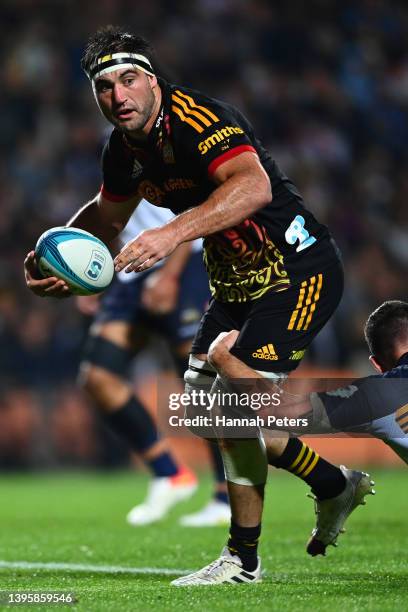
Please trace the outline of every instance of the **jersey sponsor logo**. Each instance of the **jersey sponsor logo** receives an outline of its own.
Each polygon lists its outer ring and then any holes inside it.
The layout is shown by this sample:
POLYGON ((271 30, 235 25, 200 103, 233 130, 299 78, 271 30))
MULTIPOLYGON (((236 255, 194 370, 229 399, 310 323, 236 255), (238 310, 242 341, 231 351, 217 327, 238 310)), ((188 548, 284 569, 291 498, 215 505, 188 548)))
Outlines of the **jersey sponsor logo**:
POLYGON ((289 226, 285 233, 285 238, 288 243, 292 245, 299 241, 299 244, 296 249, 296 252, 299 252, 307 248, 316 242, 316 237, 310 236, 309 232, 305 228, 305 220, 303 216, 297 215, 293 220, 289 226))
POLYGON ((323 276, 321 273, 316 276, 311 277, 308 281, 303 281, 299 291, 298 301, 296 307, 293 311, 287 328, 289 330, 294 330, 296 325, 296 331, 303 331, 307 330, 309 326, 316 308, 316 304, 320 298, 320 294, 323 282, 323 276))
POLYGON ((179 190, 191 189, 196 186, 195 182, 191 179, 185 178, 171 178, 164 182, 164 187, 165 191, 169 192, 179 190))
POLYGON ((196 185, 192 179, 179 177, 181 178, 171 178, 164 182, 163 188, 161 188, 148 179, 141 182, 138 188, 138 195, 157 206, 161 206, 164 201, 166 194, 171 192, 191 189, 195 187, 196 185))
POLYGON ((236 134, 244 134, 244 131, 239 127, 230 126, 226 126, 216 131, 207 138, 198 144, 198 149, 202 155, 205 155, 212 147, 221 142, 225 140, 229 141, 229 137, 236 134))
POLYGON ((201 133, 213 123, 219 122, 219 118, 209 109, 202 105, 198 105, 192 97, 183 93, 179 90, 176 90, 172 95, 172 111, 179 116, 182 122, 186 123, 193 127, 197 132, 201 133))
POLYGON ((270 360, 278 360, 278 356, 275 351, 273 344, 270 343, 256 350, 256 352, 252 353, 252 357, 257 358, 255 359, 270 360))

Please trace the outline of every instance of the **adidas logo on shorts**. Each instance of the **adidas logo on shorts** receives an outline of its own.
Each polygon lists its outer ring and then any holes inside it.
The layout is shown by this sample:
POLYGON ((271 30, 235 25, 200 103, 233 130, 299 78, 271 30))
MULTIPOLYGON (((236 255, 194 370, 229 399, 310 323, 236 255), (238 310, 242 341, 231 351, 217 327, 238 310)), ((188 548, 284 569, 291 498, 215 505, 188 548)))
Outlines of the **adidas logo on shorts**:
POLYGON ((254 358, 266 360, 278 360, 278 356, 275 351, 273 344, 269 344, 262 347, 256 350, 258 351, 255 352, 251 354, 254 358))

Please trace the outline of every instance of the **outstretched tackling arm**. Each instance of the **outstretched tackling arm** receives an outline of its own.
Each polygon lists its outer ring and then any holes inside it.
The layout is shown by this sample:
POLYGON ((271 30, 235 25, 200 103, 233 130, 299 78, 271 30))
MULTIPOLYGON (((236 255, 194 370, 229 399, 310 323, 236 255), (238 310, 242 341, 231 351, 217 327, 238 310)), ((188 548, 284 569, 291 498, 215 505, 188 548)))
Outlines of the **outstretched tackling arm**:
MULTIPOLYGON (((325 432, 329 434, 327 423, 328 419, 315 409, 315 393, 290 393, 285 391, 284 384, 279 386, 271 380, 266 378, 237 358, 230 352, 240 334, 236 329, 229 332, 222 332, 212 343, 208 352, 208 359, 229 388, 233 388, 233 391, 253 394, 265 393, 272 397, 272 394, 279 394, 279 402, 274 401, 265 406, 265 412, 261 414, 258 410, 253 414, 259 414, 264 417, 274 416, 278 419, 296 419, 307 418, 310 433, 318 433, 321 429, 323 420, 325 421, 325 432)), ((289 425, 286 427, 281 428, 293 432, 297 429, 289 425)))
MULTIPOLYGON (((380 376, 372 376, 356 379, 350 384, 324 392, 296 392, 295 380, 288 391, 283 383, 279 388, 253 369, 238 359, 230 352, 238 337, 239 331, 233 330, 217 337, 209 348, 208 359, 223 379, 238 392, 244 390, 247 394, 249 385, 251 393, 265 392, 269 393, 279 391, 280 395, 280 402, 269 405, 266 409, 268 416, 295 418, 306 418, 308 422, 307 433, 335 433, 342 432, 369 433, 380 438, 372 423, 383 423, 386 417, 390 417, 392 426, 390 430, 395 429, 395 415, 406 401, 408 385, 406 377, 399 380, 385 379, 380 376)), ((289 431, 296 432, 296 428, 288 427, 289 431)), ((381 438, 388 438, 385 433, 381 438)))

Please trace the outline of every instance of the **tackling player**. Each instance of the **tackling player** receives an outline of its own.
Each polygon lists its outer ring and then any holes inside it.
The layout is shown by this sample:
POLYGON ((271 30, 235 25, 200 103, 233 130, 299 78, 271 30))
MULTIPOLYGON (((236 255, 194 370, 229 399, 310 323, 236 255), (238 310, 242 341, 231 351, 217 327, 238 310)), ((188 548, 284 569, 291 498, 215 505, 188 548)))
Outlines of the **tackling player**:
MULTIPOLYGON (((115 127, 103 153, 103 186, 100 193, 71 219, 70 224, 85 229, 109 243, 123 228, 142 197, 156 205, 170 208, 177 217, 160 227, 145 231, 124 247, 116 259, 116 271, 142 272, 173 252, 178 245, 204 236, 204 257, 213 296, 194 341, 186 377, 187 389, 222 388, 222 382, 206 359, 209 346, 219 333, 237 328, 240 334, 233 351, 238 358, 268 378, 281 378, 297 367, 311 341, 332 315, 342 295, 343 275, 338 252, 328 231, 307 209, 298 191, 257 139, 248 120, 234 107, 182 86, 170 84, 157 76, 152 60, 151 49, 145 40, 114 27, 107 27, 91 37, 81 63, 90 80, 96 101, 102 113, 115 127)), ((263 490, 267 475, 267 461, 262 438, 236 441, 233 449, 227 445, 222 450, 232 511, 230 549, 236 551, 240 564, 232 568, 236 582, 259 580, 260 568, 256 553, 261 525, 253 523, 249 507, 263 508, 263 490), (248 507, 240 504, 242 490, 252 499, 248 507)), ((353 478, 308 449, 300 470, 293 470, 305 449, 297 438, 277 442, 276 460, 283 469, 288 469, 310 484, 318 499, 336 499, 330 519, 335 522, 356 491, 353 478)), ((27 285, 37 294, 59 297, 69 294, 68 285, 56 278, 36 280, 34 254, 30 252, 26 260, 27 285)), ((213 583, 222 582, 215 571, 213 583)))
MULTIPOLYGON (((158 332, 166 339, 181 379, 187 367, 191 343, 209 298, 208 279, 203 266, 201 240, 180 247, 164 262, 159 262, 151 269, 139 275, 118 274, 110 288, 104 293, 87 341, 81 366, 81 382, 109 427, 130 445, 133 451, 141 456, 153 474, 146 500, 128 513, 127 520, 133 526, 148 524, 160 520, 177 503, 191 496, 197 487, 196 479, 190 471, 178 466, 167 447, 166 441, 159 437, 154 421, 134 392, 126 377, 134 356, 143 345, 145 330, 158 332)), ((230 511, 222 461, 217 445, 213 442, 209 444, 216 485, 213 499, 198 513, 181 517, 180 523, 185 526, 208 526, 229 523, 230 511)), ((120 237, 122 245, 144 229, 162 225, 174 217, 168 210, 151 206, 148 202, 142 200, 120 237)))
MULTIPOLYGON (((382 440, 396 452, 404 462, 408 464, 408 303, 397 300, 385 302, 370 314, 365 325, 364 334, 370 353, 370 361, 379 374, 354 380, 346 386, 324 392, 314 392, 293 396, 294 390, 290 388, 290 395, 285 392, 285 388, 279 389, 281 400, 276 406, 266 408, 267 413, 281 418, 287 416, 293 419, 303 419, 309 422, 306 433, 334 433, 345 432, 367 434, 382 440)), ((224 380, 232 381, 234 388, 239 389, 239 380, 246 381, 253 379, 261 381, 262 377, 254 370, 232 355, 231 350, 239 334, 238 330, 233 330, 228 333, 220 334, 209 349, 210 360, 224 380)), ((290 431, 296 428, 286 427, 290 431)))

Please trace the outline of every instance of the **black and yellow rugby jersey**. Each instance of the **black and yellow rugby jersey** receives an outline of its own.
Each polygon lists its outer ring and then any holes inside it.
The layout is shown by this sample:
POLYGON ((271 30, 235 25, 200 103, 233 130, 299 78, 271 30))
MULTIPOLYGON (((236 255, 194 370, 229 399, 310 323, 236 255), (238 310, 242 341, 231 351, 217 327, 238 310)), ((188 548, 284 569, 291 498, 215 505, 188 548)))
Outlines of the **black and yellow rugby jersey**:
POLYGON ((294 185, 281 171, 274 160, 257 139, 248 120, 234 107, 195 91, 159 80, 163 96, 163 104, 157 120, 146 141, 142 143, 130 139, 115 128, 104 148, 102 159, 103 177, 102 192, 105 198, 114 202, 138 195, 155 205, 169 208, 176 214, 203 203, 217 187, 212 177, 217 167, 226 161, 246 151, 256 153, 270 179, 273 197, 271 202, 235 227, 217 232, 204 238, 204 257, 213 295, 222 302, 239 302, 257 299, 269 291, 282 291, 301 280, 325 269, 338 258, 328 231, 304 206, 301 196, 294 185))

